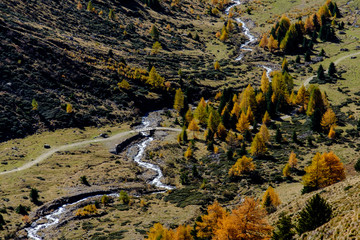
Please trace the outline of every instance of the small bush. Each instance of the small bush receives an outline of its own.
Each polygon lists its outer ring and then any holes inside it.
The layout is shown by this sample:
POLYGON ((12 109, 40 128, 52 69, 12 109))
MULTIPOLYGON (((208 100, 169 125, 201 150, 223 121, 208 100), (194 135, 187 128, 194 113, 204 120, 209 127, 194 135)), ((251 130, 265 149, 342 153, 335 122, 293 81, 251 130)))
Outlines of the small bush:
POLYGON ((360 172, 360 160, 359 158, 354 167, 357 172, 360 172))

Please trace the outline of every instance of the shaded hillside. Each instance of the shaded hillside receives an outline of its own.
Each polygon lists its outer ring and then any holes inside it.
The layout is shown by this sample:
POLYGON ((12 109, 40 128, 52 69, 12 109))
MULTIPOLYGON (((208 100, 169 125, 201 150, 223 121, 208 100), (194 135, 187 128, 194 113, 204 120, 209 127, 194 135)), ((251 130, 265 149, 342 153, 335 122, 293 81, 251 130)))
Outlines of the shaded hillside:
MULTIPOLYGON (((204 14, 205 5, 201 3, 191 3, 183 2, 181 6, 170 8, 170 2, 163 3, 155 11, 138 1, 92 1, 93 11, 87 11, 87 2, 83 1, 77 2, 68 0, 58 1, 32 1, 7 0, 0 2, 0 36, 1 40, 0 53, 0 141, 33 133, 39 129, 52 129, 62 127, 95 125, 108 122, 119 122, 130 120, 140 112, 171 105, 172 99, 172 91, 177 83, 169 82, 162 89, 153 89, 146 83, 147 73, 153 65, 166 81, 178 80, 178 69, 199 68, 204 71, 212 64, 214 57, 205 52, 205 33, 191 22, 200 25, 201 21, 213 19, 220 21, 218 18, 204 14), (161 32, 158 40, 153 38, 148 34, 153 22, 161 32), (161 43, 163 51, 158 54, 151 54, 151 47, 156 40, 161 43), (120 90, 116 85, 125 78, 131 85, 131 90, 120 90), (74 112, 66 113, 66 104, 72 104, 74 112), (38 110, 32 110, 32 100, 38 101, 38 110), (109 17, 109 9, 114 9, 115 14, 112 21, 109 17), (141 71, 142 77, 135 77, 137 70, 141 71), (187 10, 191 7, 193 15, 187 10), (178 51, 182 51, 181 56, 178 51)), ((213 78, 211 74, 203 76, 200 71, 199 76, 213 78)), ((191 97, 191 88, 188 93, 191 97)))

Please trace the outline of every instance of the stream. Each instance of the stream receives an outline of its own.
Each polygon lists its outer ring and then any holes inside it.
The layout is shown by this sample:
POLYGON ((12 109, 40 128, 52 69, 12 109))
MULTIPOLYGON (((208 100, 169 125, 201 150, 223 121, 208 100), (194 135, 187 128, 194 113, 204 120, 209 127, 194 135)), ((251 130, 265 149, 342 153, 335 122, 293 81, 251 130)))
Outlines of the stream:
MULTIPOLYGON (((250 32, 250 30, 245 23, 245 22, 238 17, 234 18, 234 19, 236 22, 241 24, 244 34, 248 39, 247 41, 240 46, 240 54, 236 57, 235 61, 240 61, 244 57, 244 53, 241 51, 253 51, 250 47, 249 49, 249 45, 255 42, 256 42, 257 38, 253 35, 250 32)), ((231 9, 242 4, 240 0, 232 0, 233 4, 232 4, 225 9, 225 14, 229 15, 231 9)), ((260 67, 264 68, 266 70, 266 74, 270 82, 271 82, 271 79, 270 74, 273 70, 273 69, 269 67, 264 65, 260 65, 260 67)))
MULTIPOLYGON (((31 226, 24 229, 28 232, 28 239, 39 240, 45 239, 39 235, 39 232, 52 226, 54 226, 59 223, 62 216, 69 211, 74 206, 80 203, 89 200, 93 200, 104 195, 95 195, 93 196, 87 197, 73 203, 65 204, 60 207, 51 213, 40 218, 31 224, 31 226)), ((134 146, 138 149, 138 151, 133 160, 140 166, 155 171, 157 175, 150 183, 151 185, 168 190, 174 189, 175 187, 168 185, 164 184, 160 181, 163 176, 163 174, 159 166, 154 164, 143 162, 142 159, 146 148, 149 144, 149 143, 155 139, 152 137, 147 137, 147 138, 134 146)), ((148 128, 151 124, 157 124, 157 121, 151 121, 148 114, 148 116, 142 118, 142 124, 136 129, 144 129, 148 128)), ((120 194, 115 193, 113 194, 109 194, 109 196, 116 197, 120 194)), ((140 133, 147 136, 145 131, 140 133)))
MULTIPOLYGON (((103 196, 101 195, 97 195, 95 196, 91 196, 69 204, 65 204, 56 210, 51 213, 40 218, 36 221, 32 223, 30 227, 24 229, 27 231, 29 239, 38 240, 44 239, 39 235, 39 231, 46 229, 59 223, 61 216, 69 210, 69 208, 78 204, 85 201, 94 199, 103 196)), ((138 151, 133 160, 140 166, 154 171, 158 174, 153 180, 151 180, 150 184, 156 187, 168 190, 174 189, 174 186, 167 185, 161 182, 162 177, 163 179, 163 174, 159 166, 151 163, 143 162, 142 159, 146 148, 149 144, 154 138, 149 136, 142 141, 136 144, 138 151)), ((250 29, 246 26, 245 22, 238 17, 234 18, 236 22, 242 24, 242 29, 245 35, 248 39, 245 43, 240 46, 240 51, 254 51, 248 46, 253 43, 258 39, 250 33, 250 29)), ((142 118, 142 123, 137 129, 145 129, 154 123, 157 124, 157 122, 152 122, 148 116, 142 118)), ((231 9, 241 4, 241 0, 233 0, 233 4, 225 9, 225 13, 228 15, 231 9)), ((266 74, 271 82, 270 74, 274 69, 264 65, 259 65, 266 70, 266 74)), ((244 53, 240 52, 239 56, 234 61, 240 61, 244 57, 244 53)), ((114 197, 120 196, 117 194, 109 194, 114 197)), ((147 136, 145 132, 140 132, 145 136, 147 136)))

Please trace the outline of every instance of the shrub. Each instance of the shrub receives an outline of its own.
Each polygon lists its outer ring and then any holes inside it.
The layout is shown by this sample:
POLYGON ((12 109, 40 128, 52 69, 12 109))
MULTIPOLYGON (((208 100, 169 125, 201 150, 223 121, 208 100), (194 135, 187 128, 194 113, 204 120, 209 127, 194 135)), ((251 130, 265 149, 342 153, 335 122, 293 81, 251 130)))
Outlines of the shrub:
POLYGON ((28 215, 28 211, 30 211, 30 208, 22 205, 20 204, 15 210, 16 213, 19 214, 24 215, 22 216, 27 215, 28 215))
POLYGON ((85 185, 87 186, 91 186, 90 185, 88 181, 86 176, 81 176, 80 178, 80 182, 85 185))
POLYGON ((126 191, 121 190, 119 194, 119 201, 120 201, 124 204, 129 204, 130 200, 130 198, 126 191))
POLYGON ((78 216, 83 216, 81 217, 92 215, 94 215, 98 213, 97 209, 95 205, 96 204, 90 204, 80 209, 78 209, 75 215, 78 216))
POLYGON ((357 172, 360 172, 360 160, 359 158, 354 167, 357 172))
POLYGON ((39 199, 39 194, 37 189, 33 188, 32 187, 29 195, 31 202, 35 203, 36 204, 39 202, 38 197, 39 199))

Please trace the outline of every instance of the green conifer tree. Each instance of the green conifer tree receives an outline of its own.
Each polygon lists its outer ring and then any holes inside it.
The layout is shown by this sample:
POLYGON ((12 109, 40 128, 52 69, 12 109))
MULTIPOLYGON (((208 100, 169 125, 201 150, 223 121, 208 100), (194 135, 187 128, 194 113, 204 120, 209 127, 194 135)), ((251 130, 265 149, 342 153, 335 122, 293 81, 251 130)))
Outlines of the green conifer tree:
POLYGON ((276 224, 276 228, 273 232, 272 240, 293 240, 295 235, 295 231, 294 230, 295 226, 292 224, 291 217, 286 215, 285 213, 282 213, 279 218, 279 219, 276 224))
POLYGON ((300 216, 297 228, 298 233, 301 234, 305 232, 313 230, 329 221, 331 219, 332 213, 332 209, 330 205, 318 194, 314 195, 311 199, 307 201, 305 208, 299 213, 300 216))

